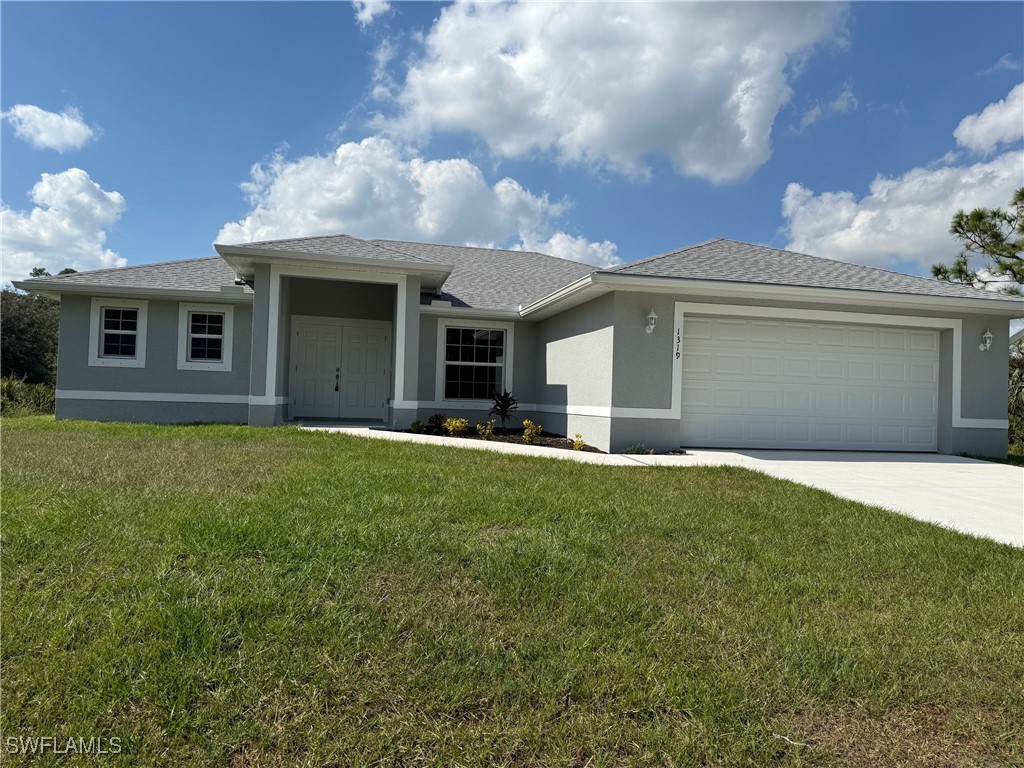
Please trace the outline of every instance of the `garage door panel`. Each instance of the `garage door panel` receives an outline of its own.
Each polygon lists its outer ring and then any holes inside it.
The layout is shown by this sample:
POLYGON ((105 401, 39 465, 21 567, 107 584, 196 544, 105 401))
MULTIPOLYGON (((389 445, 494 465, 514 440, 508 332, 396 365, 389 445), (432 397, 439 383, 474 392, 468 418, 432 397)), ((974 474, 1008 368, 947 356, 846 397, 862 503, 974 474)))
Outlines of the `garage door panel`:
POLYGON ((744 374, 749 370, 748 355, 736 354, 719 353, 714 356, 714 361, 713 366, 715 373, 728 375, 733 374, 744 374))
POLYGON ((685 323, 685 338, 696 340, 712 340, 712 332, 713 324, 712 320, 704 318, 686 318, 685 323))
POLYGON ((772 323, 755 321, 751 321, 750 326, 750 337, 752 341, 760 343, 775 344, 782 342, 782 325, 779 323, 772 323))
POLYGON ((739 320, 728 320, 722 319, 715 321, 713 329, 717 339, 725 341, 748 341, 750 330, 750 325, 747 321, 739 320))
POLYGON ((720 317, 711 322, 688 316, 684 324, 682 434, 685 445, 717 447, 772 447, 814 449, 936 450, 939 354, 938 333, 914 329, 875 328, 859 325, 762 321, 720 317))
POLYGON ((907 347, 907 332, 899 330, 881 330, 878 332, 879 338, 879 347, 882 349, 904 351, 907 347))

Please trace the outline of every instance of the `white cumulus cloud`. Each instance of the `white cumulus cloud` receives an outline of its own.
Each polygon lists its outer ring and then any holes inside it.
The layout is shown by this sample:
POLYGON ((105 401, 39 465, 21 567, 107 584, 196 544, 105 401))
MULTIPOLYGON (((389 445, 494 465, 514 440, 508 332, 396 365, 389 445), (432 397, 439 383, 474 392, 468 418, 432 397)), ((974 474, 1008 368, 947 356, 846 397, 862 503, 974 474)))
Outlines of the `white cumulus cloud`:
POLYGON ((128 261, 104 246, 108 229, 118 221, 126 207, 124 199, 119 193, 105 191, 81 169, 72 168, 60 173, 43 174, 29 195, 35 207, 26 212, 14 210, 0 202, 0 249, 2 253, 2 282, 27 277, 32 268, 40 266, 54 274, 68 266, 80 271, 126 265, 128 261))
MULTIPOLYGON (((909 261, 919 274, 929 274, 931 265, 939 262, 950 263, 960 250, 947 231, 956 210, 1005 207, 1017 189, 1024 185, 1024 150, 1006 150, 996 156, 971 163, 962 161, 957 152, 949 152, 937 161, 893 177, 876 176, 867 194, 858 199, 852 191, 815 192, 798 183, 788 184, 781 204, 788 249, 871 266, 904 268, 909 261)), ((990 105, 980 113, 963 119, 953 134, 959 144, 989 151, 1013 135, 1020 139, 1023 85, 1017 85, 1005 100, 990 105), (1017 109, 1016 128, 1010 129, 1004 113, 1009 109, 1017 109)))
POLYGON ((289 160, 279 153, 252 168, 250 180, 242 185, 252 208, 243 219, 225 224, 216 237, 218 243, 232 243, 315 235, 345 233, 364 238, 382 238, 486 246, 507 246, 536 250, 604 266, 616 262, 614 243, 596 243, 560 231, 558 222, 568 207, 564 201, 551 201, 547 195, 535 195, 510 177, 489 185, 478 167, 466 159, 425 160, 388 138, 371 137, 359 142, 342 143, 330 154, 305 156, 289 160))
POLYGON ((650 159, 667 156, 678 173, 724 183, 746 177, 771 157, 771 128, 780 109, 792 97, 790 80, 818 44, 844 42, 846 6, 834 3, 581 3, 456 4, 445 8, 424 39, 424 53, 408 67, 396 93, 397 115, 377 117, 376 126, 405 139, 421 138, 436 130, 470 132, 481 136, 498 156, 512 157, 551 150, 561 162, 580 162, 637 177, 648 175, 650 159))
POLYGON ((391 7, 389 0, 353 0, 353 7, 357 22, 362 27, 367 26, 373 22, 374 18, 389 11, 391 7))
POLYGON ((1005 207, 1015 189, 1024 184, 1024 153, 1010 150, 988 161, 965 165, 947 164, 913 169, 897 177, 876 176, 867 194, 859 199, 850 191, 817 193, 797 183, 788 184, 782 203, 788 249, 870 266, 889 267, 908 261, 914 263, 920 273, 926 274, 933 263, 951 261, 958 251, 948 232, 951 217, 959 209, 969 210, 978 207, 1005 207))
POLYGON ((85 122, 79 110, 70 106, 59 113, 50 112, 34 105, 18 104, 3 112, 0 116, 11 124, 17 136, 28 142, 37 149, 52 149, 63 152, 73 149, 79 149, 96 135, 96 130, 85 122))
POLYGON ((1000 145, 1010 144, 1024 138, 1024 82, 1015 86, 1005 99, 988 105, 982 112, 966 116, 954 131, 957 144, 978 153, 989 154, 996 150, 1000 145))

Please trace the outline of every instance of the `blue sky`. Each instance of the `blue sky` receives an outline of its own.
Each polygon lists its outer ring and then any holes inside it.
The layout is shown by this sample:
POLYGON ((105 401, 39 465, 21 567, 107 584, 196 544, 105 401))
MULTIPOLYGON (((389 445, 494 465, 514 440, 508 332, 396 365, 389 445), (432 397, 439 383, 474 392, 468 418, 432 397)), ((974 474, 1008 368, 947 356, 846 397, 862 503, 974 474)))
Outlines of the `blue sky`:
POLYGON ((532 248, 598 264, 628 261, 719 235, 914 273, 957 253, 945 230, 956 208, 1003 205, 1024 179, 1023 3, 545 4, 454 6, 423 3, 5 3, 1 5, 3 281, 20 278, 33 266, 91 268, 213 255, 212 242, 346 232, 359 236, 532 248))

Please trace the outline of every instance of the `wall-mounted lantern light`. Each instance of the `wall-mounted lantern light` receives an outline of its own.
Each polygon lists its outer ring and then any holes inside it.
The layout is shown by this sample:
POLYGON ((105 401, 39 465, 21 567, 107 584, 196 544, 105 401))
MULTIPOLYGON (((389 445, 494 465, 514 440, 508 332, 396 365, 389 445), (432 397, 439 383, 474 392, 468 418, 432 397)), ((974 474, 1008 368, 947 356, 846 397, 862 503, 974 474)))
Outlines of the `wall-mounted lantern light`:
POLYGON ((980 351, 986 351, 990 350, 993 340, 993 335, 990 330, 986 330, 982 337, 982 342, 979 346, 980 351))
POLYGON ((645 326, 646 333, 651 334, 654 330, 657 324, 658 318, 653 308, 646 318, 646 328, 645 326))

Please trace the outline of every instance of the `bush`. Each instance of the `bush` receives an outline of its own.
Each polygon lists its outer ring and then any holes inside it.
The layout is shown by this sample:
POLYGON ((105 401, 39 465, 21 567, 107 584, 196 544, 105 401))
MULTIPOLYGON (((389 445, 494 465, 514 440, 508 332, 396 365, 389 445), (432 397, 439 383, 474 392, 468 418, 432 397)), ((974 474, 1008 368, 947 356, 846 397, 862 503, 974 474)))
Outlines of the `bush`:
POLYGON ((527 444, 534 444, 543 431, 542 425, 535 424, 529 419, 523 421, 523 441, 527 444))
POLYGON ((497 416, 501 421, 503 429, 507 421, 518 408, 518 404, 516 398, 508 391, 504 389, 501 393, 494 389, 493 396, 493 404, 490 410, 489 415, 497 416))
POLYGON ((648 448, 644 443, 640 442, 628 446, 623 450, 623 454, 646 455, 653 454, 653 450, 648 448))
POLYGON ((416 434, 423 434, 426 430, 426 425, 421 420, 417 419, 410 424, 410 431, 416 434))
POLYGON ((29 383, 22 379, 13 377, 0 379, 0 414, 7 417, 47 414, 55 413, 55 390, 51 385, 29 383))
POLYGON ((442 434, 447 417, 443 414, 439 413, 435 413, 428 418, 428 425, 432 434, 442 434))
POLYGON ((1008 396, 1009 440, 1010 444, 1024 443, 1024 355, 1017 354, 1011 357, 1008 396))
POLYGON ((443 423, 444 430, 454 437, 460 437, 465 433, 469 426, 468 420, 461 418, 449 418, 443 423))
POLYGON ((572 442, 573 450, 580 451, 585 447, 586 447, 586 443, 581 433, 576 433, 572 442))
POLYGON ((486 440, 492 440, 495 422, 492 418, 491 420, 479 422, 476 426, 477 432, 481 439, 486 440))

